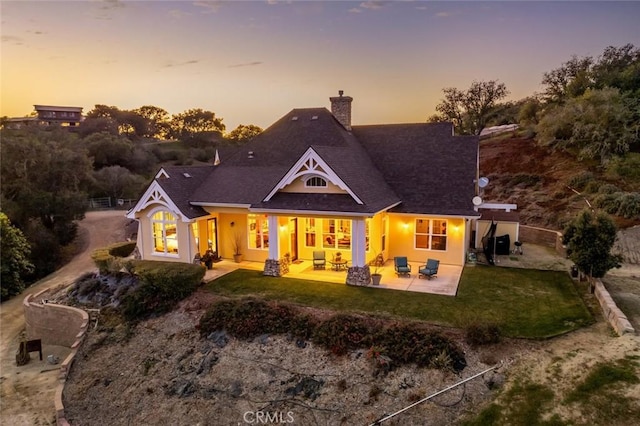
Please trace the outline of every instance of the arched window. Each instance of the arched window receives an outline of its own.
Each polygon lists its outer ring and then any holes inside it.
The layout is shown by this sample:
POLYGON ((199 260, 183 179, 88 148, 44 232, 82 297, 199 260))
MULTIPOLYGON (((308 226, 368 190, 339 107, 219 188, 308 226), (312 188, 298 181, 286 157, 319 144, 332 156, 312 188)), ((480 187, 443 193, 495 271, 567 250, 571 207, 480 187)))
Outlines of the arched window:
POLYGON ((161 210, 154 213, 151 220, 153 237, 154 251, 157 254, 178 254, 177 223, 176 217, 168 211, 161 210))
POLYGON ((309 178, 305 181, 305 187, 314 187, 312 188, 323 187, 321 188, 327 187, 327 181, 323 178, 318 176, 314 176, 309 178))

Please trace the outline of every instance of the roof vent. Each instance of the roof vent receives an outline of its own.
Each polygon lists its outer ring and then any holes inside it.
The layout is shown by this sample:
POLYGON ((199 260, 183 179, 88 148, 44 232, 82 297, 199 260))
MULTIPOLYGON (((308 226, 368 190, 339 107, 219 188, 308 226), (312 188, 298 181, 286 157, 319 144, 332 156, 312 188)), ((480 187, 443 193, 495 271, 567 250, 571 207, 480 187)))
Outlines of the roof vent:
POLYGON ((252 151, 248 151, 248 158, 250 159, 254 158, 254 152, 252 151))
POLYGON ((192 177, 189 173, 185 172, 184 171, 183 176, 186 178, 190 178, 192 177))
POLYGON ((293 121, 297 121, 298 119, 298 117, 297 116, 293 116, 291 120, 293 121))
POLYGON ((316 120, 319 118, 317 117, 319 116, 315 115, 311 117, 311 120, 316 120))

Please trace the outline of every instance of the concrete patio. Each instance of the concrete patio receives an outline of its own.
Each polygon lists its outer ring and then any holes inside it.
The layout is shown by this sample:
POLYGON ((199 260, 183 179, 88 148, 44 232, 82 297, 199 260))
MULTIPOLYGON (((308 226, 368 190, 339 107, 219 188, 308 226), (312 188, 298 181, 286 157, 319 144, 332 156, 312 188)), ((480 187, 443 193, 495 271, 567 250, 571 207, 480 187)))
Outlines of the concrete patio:
MULTIPOLYGON (((418 270, 421 265, 416 262, 410 262, 412 273, 407 276, 397 276, 394 271, 393 260, 387 260, 383 266, 377 269, 382 276, 381 282, 379 286, 368 285, 375 288, 419 292, 452 296, 456 295, 463 268, 460 266, 440 264, 437 277, 430 279, 418 278, 418 270)), ((291 264, 289 273, 278 279, 295 278, 326 282, 345 284, 347 274, 346 270, 336 271, 332 270, 330 264, 323 270, 313 270, 312 260, 303 260, 298 263, 291 264)), ((223 260, 214 264, 213 269, 206 271, 204 280, 208 282, 237 269, 247 269, 261 271, 265 268, 262 262, 251 262, 245 261, 238 263, 228 260, 223 260)))

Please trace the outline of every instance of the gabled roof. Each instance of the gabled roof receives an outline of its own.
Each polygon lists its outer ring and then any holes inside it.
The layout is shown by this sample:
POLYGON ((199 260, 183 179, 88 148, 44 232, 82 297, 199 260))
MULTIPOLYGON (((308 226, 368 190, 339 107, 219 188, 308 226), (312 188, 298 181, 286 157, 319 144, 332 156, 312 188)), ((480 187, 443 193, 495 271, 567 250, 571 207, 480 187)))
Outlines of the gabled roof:
POLYGON ((197 206, 191 204, 189 199, 191 194, 211 172, 214 166, 173 166, 163 167, 156 175, 154 182, 164 191, 174 204, 175 206, 186 218, 191 219, 209 214, 201 207, 197 206))
POLYGON ((237 149, 235 153, 221 153, 219 166, 169 167, 162 170, 170 177, 155 179, 185 216, 193 218, 205 215, 204 206, 237 206, 259 211, 277 211, 281 212, 371 215, 386 210, 397 213, 478 217, 473 205, 478 156, 478 136, 454 136, 452 123, 433 123, 353 126, 351 131, 346 130, 326 108, 293 109, 262 133, 237 149), (314 160, 321 164, 322 177, 330 180, 344 193, 319 193, 284 191, 305 171, 300 168, 312 165, 314 160))
POLYGON ((353 126, 353 134, 359 139, 373 161, 384 175, 384 179, 400 198, 403 202, 392 209, 393 212, 450 215, 479 216, 473 209, 472 199, 475 194, 475 183, 477 166, 478 136, 453 136, 452 123, 419 123, 417 124, 405 124, 353 126))
MULTIPOLYGON (((326 108, 309 108, 293 110, 246 144, 233 156, 227 159, 222 158, 222 162, 194 193, 191 199, 192 203, 206 205, 210 202, 236 204, 243 203, 259 209, 284 208, 278 196, 264 201, 276 186, 291 170, 308 149, 312 148, 331 168, 356 196, 351 202, 341 203, 346 212, 365 212, 374 213, 397 204, 400 200, 387 184, 358 141, 333 116, 326 108)), ((288 194, 285 198, 297 206, 307 206, 305 210, 317 211, 327 209, 324 197, 311 197, 307 194, 288 194)))

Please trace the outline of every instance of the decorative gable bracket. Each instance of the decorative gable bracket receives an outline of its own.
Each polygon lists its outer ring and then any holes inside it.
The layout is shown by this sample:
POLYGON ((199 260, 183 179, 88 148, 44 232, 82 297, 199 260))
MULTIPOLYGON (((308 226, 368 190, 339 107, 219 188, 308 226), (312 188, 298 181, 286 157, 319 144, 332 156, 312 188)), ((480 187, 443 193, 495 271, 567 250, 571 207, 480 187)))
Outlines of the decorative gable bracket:
POLYGON ((317 153, 311 146, 290 169, 280 181, 276 185, 263 201, 269 201, 276 193, 292 183, 297 179, 307 175, 320 176, 346 192, 353 198, 356 203, 362 205, 363 203, 346 184, 317 153))

